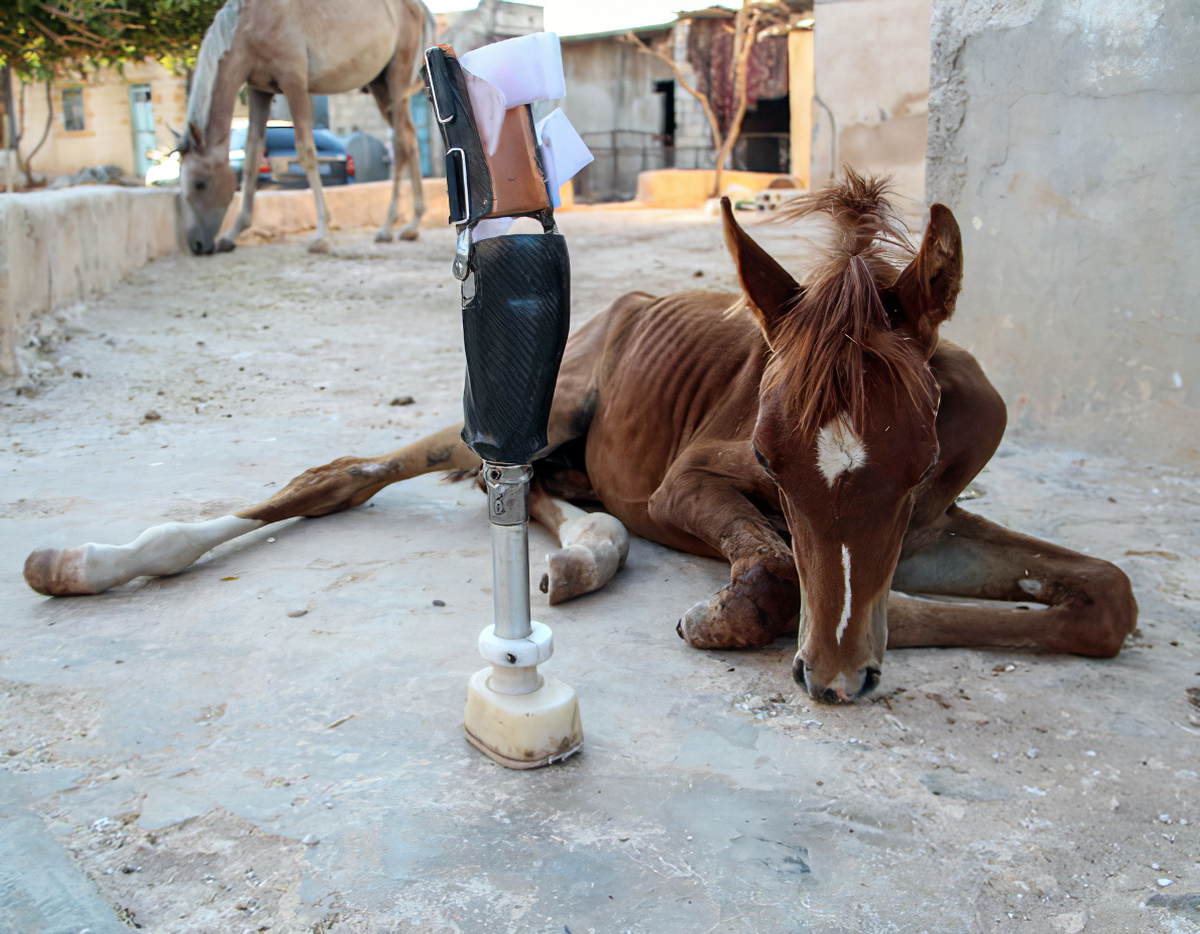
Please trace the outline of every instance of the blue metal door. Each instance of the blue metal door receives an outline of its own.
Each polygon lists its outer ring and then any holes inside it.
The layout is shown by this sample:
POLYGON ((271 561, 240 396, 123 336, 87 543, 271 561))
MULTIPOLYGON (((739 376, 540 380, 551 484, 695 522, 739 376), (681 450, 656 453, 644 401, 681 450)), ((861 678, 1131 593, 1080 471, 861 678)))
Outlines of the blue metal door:
POLYGON ((134 166, 135 174, 143 177, 152 163, 147 152, 157 147, 151 91, 149 84, 137 84, 130 87, 130 106, 133 141, 134 166))

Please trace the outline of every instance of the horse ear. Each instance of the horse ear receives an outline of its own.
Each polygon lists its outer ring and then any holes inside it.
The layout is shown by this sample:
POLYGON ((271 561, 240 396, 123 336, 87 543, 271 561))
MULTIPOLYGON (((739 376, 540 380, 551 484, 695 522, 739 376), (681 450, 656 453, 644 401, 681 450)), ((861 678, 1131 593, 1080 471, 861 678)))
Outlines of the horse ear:
POLYGON ((187 129, 186 144, 188 149, 195 152, 202 152, 204 149, 204 138, 202 130, 194 123, 189 122, 187 129))
POLYGON ((932 350, 936 344, 937 328, 952 315, 961 284, 963 260, 960 230, 952 212, 944 204, 936 203, 931 208, 929 222, 917 255, 899 277, 892 288, 898 299, 902 317, 915 338, 932 350))
POLYGON ((721 204, 726 245, 734 261, 742 287, 763 330, 769 336, 781 320, 794 307, 802 289, 791 275, 743 230, 736 221, 729 199, 722 196, 721 204))

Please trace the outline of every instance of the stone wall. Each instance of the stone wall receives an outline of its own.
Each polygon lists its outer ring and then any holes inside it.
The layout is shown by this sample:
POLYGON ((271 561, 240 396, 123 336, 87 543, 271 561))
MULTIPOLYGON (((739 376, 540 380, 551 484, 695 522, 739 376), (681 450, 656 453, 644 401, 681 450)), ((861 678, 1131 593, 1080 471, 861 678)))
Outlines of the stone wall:
POLYGON ((956 317, 944 333, 975 351, 1010 404, 1010 422, 1017 431, 1144 459, 1193 464, 1200 460, 1200 287, 1198 187, 1200 175, 1200 73, 1194 56, 1200 24, 1195 4, 1158 0, 1098 3, 1040 0, 996 4, 967 0, 939 0, 934 11, 928 194, 954 209, 964 233, 965 282, 956 317))
POLYGON ((102 187, 94 187, 0 196, 0 385, 21 384, 24 376, 20 350, 39 317, 108 289, 146 261, 178 250, 176 193, 172 191, 102 187))
MULTIPOLYGON (((242 234, 239 243, 248 244, 273 240, 314 229, 316 225, 315 201, 310 189, 267 189, 256 192, 252 226, 242 234)), ((331 230, 379 227, 385 218, 392 191, 391 180, 328 187, 324 189, 331 230)), ((442 178, 426 178, 422 182, 425 205, 421 226, 426 228, 447 226, 449 214, 446 180, 442 178)), ((406 176, 401 186, 398 207, 399 227, 411 217, 412 203, 410 182, 406 176)), ((231 226, 241 206, 240 191, 232 201, 226 215, 225 228, 231 226)))
MULTIPOLYGON (((121 279, 150 260, 179 250, 177 190, 94 186, 16 195, 0 194, 0 386, 22 385, 27 377, 24 346, 39 329, 39 318, 111 289, 121 279)), ((244 245, 273 240, 315 228, 315 207, 310 190, 263 190, 256 196, 254 224, 239 240, 244 245)), ((382 223, 390 196, 391 181, 325 188, 332 229, 373 228, 382 223)), ((426 204, 422 227, 441 227, 447 223, 448 207, 444 178, 423 181, 426 204)), ((406 220, 412 207, 408 182, 401 187, 400 218, 406 220)), ((229 207, 228 224, 240 206, 240 194, 229 207)))
POLYGON ((893 175, 898 193, 909 199, 907 206, 919 211, 923 206, 929 83, 929 36, 930 0, 817 0, 814 9, 815 100, 811 179, 813 186, 822 184, 845 163, 863 172, 893 175))

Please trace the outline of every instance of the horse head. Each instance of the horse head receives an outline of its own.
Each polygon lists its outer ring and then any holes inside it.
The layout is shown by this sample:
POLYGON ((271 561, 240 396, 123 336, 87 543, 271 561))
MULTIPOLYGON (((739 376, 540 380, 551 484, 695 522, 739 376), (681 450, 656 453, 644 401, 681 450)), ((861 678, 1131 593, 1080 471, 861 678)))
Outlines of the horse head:
POLYGON ((222 146, 207 146, 203 131, 194 123, 189 123, 185 134, 179 136, 177 150, 181 155, 180 183, 182 208, 188 246, 196 255, 214 253, 217 237, 237 186, 236 176, 228 161, 228 154, 222 146))
POLYGON ((753 444, 756 457, 776 485, 790 535, 801 593, 798 647, 792 674, 817 700, 846 701, 870 692, 878 682, 887 639, 887 598, 916 494, 940 455, 935 424, 940 392, 927 362, 937 345, 939 325, 952 314, 961 280, 961 240, 955 219, 947 207, 935 203, 920 249, 914 251, 887 195, 887 184, 848 172, 846 182, 799 200, 788 212, 793 218, 819 212, 830 215, 835 240, 802 286, 739 227, 726 200, 723 205, 725 238, 736 265, 747 303, 772 351, 760 384, 753 444))

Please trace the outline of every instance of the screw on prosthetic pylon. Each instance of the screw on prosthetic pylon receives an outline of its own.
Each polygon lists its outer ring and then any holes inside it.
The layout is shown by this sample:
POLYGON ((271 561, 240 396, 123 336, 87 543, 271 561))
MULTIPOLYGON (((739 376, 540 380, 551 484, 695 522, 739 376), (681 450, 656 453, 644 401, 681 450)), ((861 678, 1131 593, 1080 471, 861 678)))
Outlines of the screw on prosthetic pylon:
MULTIPOLYGON (((554 183, 571 176, 556 173, 549 138, 538 139, 529 104, 534 100, 563 96, 557 37, 541 34, 489 46, 458 60, 452 49, 440 45, 426 51, 425 85, 445 143, 451 218, 459 231, 452 273, 461 281, 466 373, 463 439, 483 461, 493 552, 494 622, 480 634, 479 649, 489 666, 475 673, 469 683, 464 725, 468 741, 502 765, 529 769, 564 759, 581 748, 582 734, 577 697, 571 688, 537 668, 551 657, 553 642, 549 627, 530 619, 527 501, 534 457, 547 446, 547 427, 555 383, 569 327, 569 261, 565 241, 553 223, 554 183), (539 219, 543 233, 506 235, 513 218, 524 216, 539 219)), ((559 132, 559 151, 569 151, 578 138, 570 133, 559 132)))

